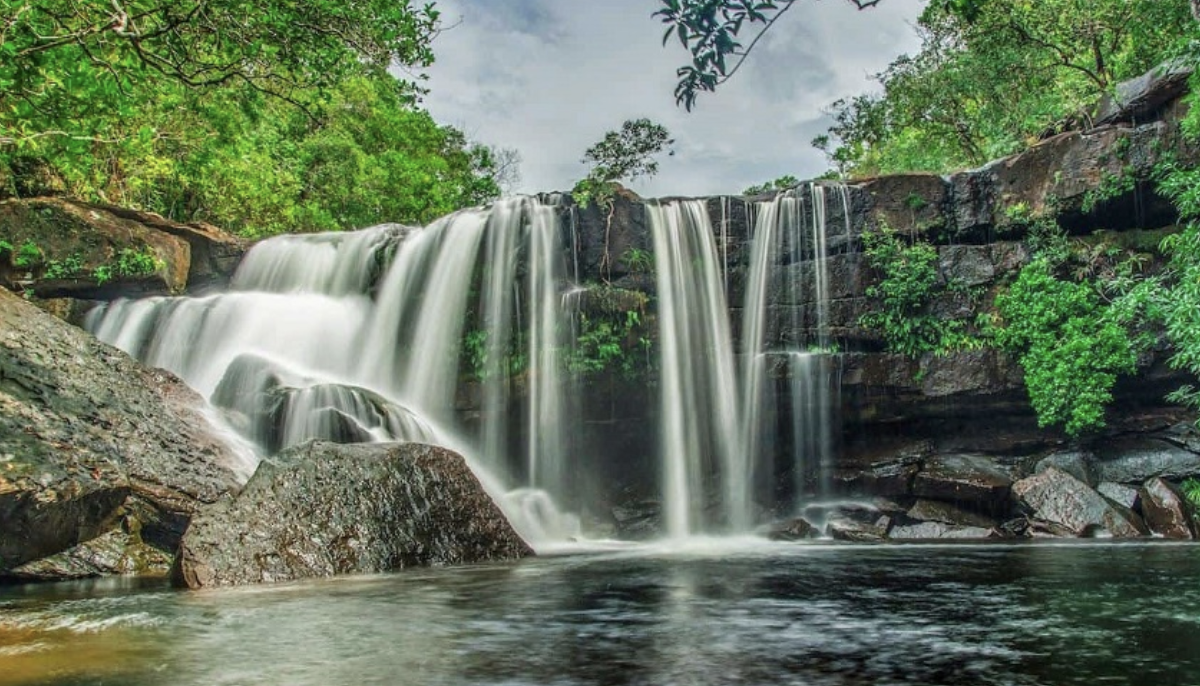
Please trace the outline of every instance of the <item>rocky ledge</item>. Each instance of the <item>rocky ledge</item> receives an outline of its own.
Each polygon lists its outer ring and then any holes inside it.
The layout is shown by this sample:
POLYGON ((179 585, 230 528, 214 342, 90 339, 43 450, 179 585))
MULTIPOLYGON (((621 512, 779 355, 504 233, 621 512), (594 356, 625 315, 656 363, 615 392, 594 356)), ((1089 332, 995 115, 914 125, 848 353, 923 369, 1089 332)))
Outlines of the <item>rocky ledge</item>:
POLYGON ((176 583, 192 588, 283 581, 340 574, 385 572, 416 566, 436 566, 517 559, 532 554, 471 472, 462 456, 442 448, 413 443, 340 445, 326 442, 310 442, 286 451, 262 465, 238 496, 205 510, 193 522, 185 537, 172 575, 176 583))

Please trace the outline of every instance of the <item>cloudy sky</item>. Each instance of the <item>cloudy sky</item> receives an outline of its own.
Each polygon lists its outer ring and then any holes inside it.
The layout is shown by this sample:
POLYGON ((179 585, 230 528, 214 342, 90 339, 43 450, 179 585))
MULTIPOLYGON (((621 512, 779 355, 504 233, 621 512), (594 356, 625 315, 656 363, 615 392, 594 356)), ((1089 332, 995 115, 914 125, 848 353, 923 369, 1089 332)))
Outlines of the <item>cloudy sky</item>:
POLYGON ((674 104, 675 68, 686 62, 687 54, 677 42, 662 46, 663 25, 649 15, 659 7, 659 0, 437 0, 448 28, 434 41, 437 62, 429 72, 431 93, 424 102, 438 120, 459 127, 475 140, 490 145, 517 149, 522 156, 520 192, 566 190, 587 171, 580 159, 584 150, 626 119, 648 117, 667 126, 676 141, 674 157, 664 157, 657 178, 636 180, 630 187, 646 196, 714 194, 739 190, 788 173, 804 179, 824 172, 826 161, 808 142, 829 126, 824 110, 837 98, 864 92, 871 87, 870 75, 883 69, 897 55, 915 50, 918 42, 911 25, 924 4, 921 0, 892 0, 864 13, 839 0, 804 0, 774 27, 736 77, 713 94, 703 94, 691 114, 674 104))

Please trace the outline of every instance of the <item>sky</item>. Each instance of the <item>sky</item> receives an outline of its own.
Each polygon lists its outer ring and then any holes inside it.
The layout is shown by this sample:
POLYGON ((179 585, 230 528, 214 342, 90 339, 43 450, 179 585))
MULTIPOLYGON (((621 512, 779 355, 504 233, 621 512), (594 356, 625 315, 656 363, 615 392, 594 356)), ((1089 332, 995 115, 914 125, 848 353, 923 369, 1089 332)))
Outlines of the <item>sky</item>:
POLYGON ((516 149, 521 155, 521 180, 515 191, 526 193, 569 189, 588 169, 580 160, 585 150, 625 120, 646 117, 666 126, 675 140, 673 156, 661 156, 659 175, 628 184, 645 197, 730 194, 789 173, 804 180, 828 169, 824 156, 809 144, 829 127, 828 106, 835 100, 873 89, 871 77, 900 54, 915 51, 920 44, 912 25, 924 4, 921 0, 890 0, 862 13, 841 0, 803 0, 773 27, 735 77, 713 93, 702 94, 691 113, 674 104, 675 70, 689 59, 677 40, 662 46, 663 25, 650 15, 661 5, 657 0, 437 0, 446 29, 433 41, 437 62, 428 71, 430 92, 424 103, 438 121, 458 127, 473 140, 491 146, 516 149))

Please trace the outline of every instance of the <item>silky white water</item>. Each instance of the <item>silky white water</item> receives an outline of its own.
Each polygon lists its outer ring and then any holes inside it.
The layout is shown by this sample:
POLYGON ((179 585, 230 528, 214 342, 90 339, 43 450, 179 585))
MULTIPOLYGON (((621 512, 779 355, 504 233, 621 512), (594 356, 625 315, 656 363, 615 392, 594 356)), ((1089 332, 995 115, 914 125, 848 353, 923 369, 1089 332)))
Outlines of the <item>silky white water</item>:
POLYGON ((389 225, 355 232, 280 237, 260 242, 247 254, 234 277, 230 292, 199 298, 157 298, 115 302, 91 313, 88 326, 97 336, 148 363, 175 372, 217 406, 228 423, 268 453, 314 438, 342 441, 423 441, 462 451, 522 534, 536 544, 544 536, 559 538, 577 535, 577 521, 560 513, 554 499, 565 469, 555 463, 562 459, 561 376, 555 356, 571 329, 562 317, 561 292, 567 287, 555 209, 529 197, 498 202, 490 208, 461 211, 418 230, 389 225), (535 437, 524 460, 508 454, 503 421, 514 398, 506 365, 513 359, 526 360, 524 374, 531 384, 528 432, 535 437), (465 338, 483 342, 484 361, 474 372, 482 389, 483 436, 465 430, 456 412, 465 338), (532 266, 526 279, 516 278, 519 251, 525 251, 532 266), (528 335, 521 322, 533 322, 528 335))
MULTIPOLYGON (((421 229, 387 225, 349 233, 285 236, 260 242, 245 256, 228 292, 201 297, 116 301, 91 313, 89 329, 152 366, 170 369, 208 398, 231 428, 269 454, 314 438, 343 442, 418 441, 443 445, 463 453, 524 536, 537 545, 579 537, 581 494, 593 479, 585 459, 572 453, 585 426, 577 410, 584 388, 566 369, 564 354, 574 346, 575 313, 589 284, 580 284, 580 237, 573 212, 562 222, 555 199, 516 198, 449 215, 421 229)), ((833 445, 836 368, 829 353, 826 187, 810 186, 756 206, 739 348, 732 333, 728 292, 736 260, 729 228, 731 200, 723 200, 717 228, 702 201, 646 202, 654 256, 657 374, 645 377, 658 397, 658 452, 663 530, 671 539, 750 532, 776 504, 765 486, 779 472, 794 473, 796 493, 815 490, 805 480, 828 465, 833 445), (777 466, 774 436, 790 424, 791 463, 777 466)))

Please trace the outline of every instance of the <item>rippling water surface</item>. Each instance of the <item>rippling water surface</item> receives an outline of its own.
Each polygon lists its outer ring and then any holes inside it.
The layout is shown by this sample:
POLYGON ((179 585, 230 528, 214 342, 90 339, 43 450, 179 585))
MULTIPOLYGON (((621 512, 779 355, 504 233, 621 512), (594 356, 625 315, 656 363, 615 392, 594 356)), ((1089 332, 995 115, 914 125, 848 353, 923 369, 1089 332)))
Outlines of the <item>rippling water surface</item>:
POLYGON ((0 684, 304 684, 698 684, 1200 684, 1200 546, 1171 544, 971 546, 700 545, 687 550, 635 549, 543 558, 512 565, 410 572, 393 575, 212 592, 178 592, 159 585, 102 583, 0 588, 0 684))

